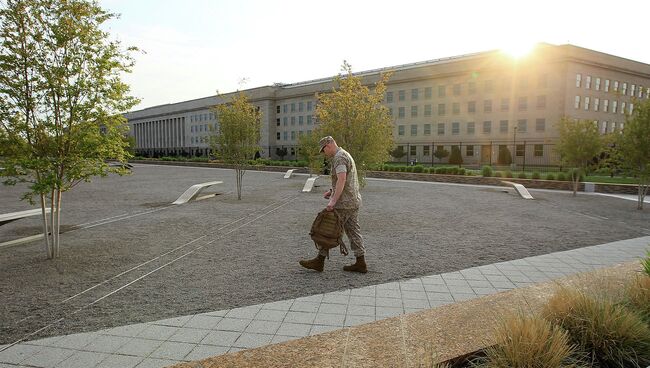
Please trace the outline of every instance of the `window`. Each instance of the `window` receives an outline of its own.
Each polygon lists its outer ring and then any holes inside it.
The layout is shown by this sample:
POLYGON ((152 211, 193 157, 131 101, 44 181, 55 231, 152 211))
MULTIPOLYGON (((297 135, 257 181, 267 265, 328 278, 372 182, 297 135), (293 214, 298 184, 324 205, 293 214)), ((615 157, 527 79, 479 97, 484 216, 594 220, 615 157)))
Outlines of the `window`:
POLYGON ((630 116, 633 112, 634 104, 632 103, 629 104, 629 109, 628 114, 630 114, 630 116))
POLYGON ((417 131, 418 126, 416 124, 412 124, 410 127, 411 133, 410 131, 411 136, 417 136, 417 131))
POLYGON ((575 109, 579 109, 580 107, 580 96, 575 96, 575 100, 574 107, 575 109))
POLYGON ((430 117, 432 114, 432 106, 429 104, 428 104, 424 106, 424 116, 426 117, 430 117))
POLYGON ((468 113, 475 113, 476 109, 476 102, 474 101, 469 101, 468 104, 468 113))
POLYGON ((410 156, 416 156, 417 154, 417 146, 413 145, 411 145, 410 148, 410 156))
POLYGON ((426 145, 424 145, 423 148, 423 156, 430 156, 430 146, 426 145))
POLYGON ((304 108, 304 104, 303 102, 299 102, 298 106, 298 110, 299 112, 303 112, 304 108))
POLYGON ((620 113, 623 114, 625 113, 626 103, 627 102, 621 102, 621 104, 620 113))
POLYGON ((525 145, 521 144, 517 144, 515 148, 515 153, 517 157, 523 157, 525 152, 525 145))
POLYGON ((311 125, 312 123, 312 115, 307 115, 307 125, 311 125))
POLYGON ((492 100, 484 100, 484 112, 492 112, 492 100))
POLYGON ((296 133, 295 131, 291 131, 291 139, 292 141, 296 139, 296 133))
POLYGON ((438 104, 438 115, 441 116, 445 115, 446 111, 445 113, 445 104, 438 104))
POLYGON ((392 91, 388 91, 386 94, 386 99, 387 103, 392 103, 393 101, 393 93, 392 91))
POLYGON ((521 111, 526 111, 527 109, 527 97, 519 97, 518 102, 518 110, 521 111))
POLYGON ((280 105, 277 105, 276 108, 276 113, 278 113, 279 114, 281 110, 280 105))
POLYGON ((548 75, 546 74, 542 74, 538 76, 538 88, 546 88, 548 84, 548 75))
POLYGON ((509 111, 509 98, 502 98, 501 101, 500 109, 502 112, 506 112, 509 111))
POLYGON ((597 77, 595 80, 595 87, 596 91, 600 91, 601 79, 602 78, 597 77))
POLYGON ((287 141, 288 139, 288 131, 284 131, 283 134, 283 140, 287 141))
POLYGON ((454 84, 453 89, 453 93, 455 96, 459 96, 461 93, 461 85, 459 84, 454 84))
POLYGON ((411 106, 411 117, 417 117, 418 115, 418 106, 411 106))
POLYGON ((400 118, 404 118, 405 116, 405 107, 399 107, 398 110, 398 117, 400 118))
POLYGON ((542 96, 537 96, 537 101, 536 105, 537 109, 545 109, 546 107, 546 95, 540 95, 542 96))
POLYGON ((393 108, 391 107, 388 108, 389 114, 392 118, 394 115, 393 108))
POLYGON ((452 135, 459 135, 460 131, 460 123, 458 122, 452 122, 452 135))
POLYGON ((432 87, 426 87, 424 90, 425 99, 431 99, 432 97, 432 87))
POLYGON ((418 94, 419 90, 417 89, 412 89, 411 92, 411 100, 418 100, 418 94))
POLYGON ((291 112, 295 112, 296 110, 296 105, 295 103, 291 103, 291 112))
POLYGON ((635 96, 636 89, 636 85, 635 84, 631 84, 630 89, 630 96, 635 96))
POLYGON ((283 126, 287 126, 288 124, 288 119, 285 115, 285 117, 283 117, 283 126))
POLYGON ((444 135, 445 133, 445 124, 443 123, 438 123, 437 126, 437 134, 440 135, 444 135))
POLYGON ((291 125, 294 126, 295 124, 295 116, 291 116, 291 125))
POLYGON ((280 140, 281 138, 281 134, 280 132, 276 132, 276 140, 280 140))
POLYGON ((581 82, 582 78, 581 74, 576 74, 576 88, 582 87, 581 86, 581 82))
POLYGON ((456 102, 452 104, 452 113, 455 114, 459 114, 460 112, 460 104, 457 102, 456 102))
POLYGON ((423 127, 424 135, 431 135, 431 124, 424 124, 424 129, 423 127))
POLYGON ((474 146, 472 145, 467 145, 466 148, 466 156, 471 157, 475 156, 474 155, 474 146))
POLYGON ((587 96, 587 97, 584 98, 584 109, 585 111, 589 110, 590 99, 591 98, 587 96))
POLYGON ((618 92, 619 84, 619 82, 618 81, 614 81, 613 90, 614 92, 618 92))
POLYGON ((644 90, 643 86, 639 85, 638 89, 638 93, 637 97, 640 98, 642 98, 643 94, 643 90, 644 90))
POLYGON ((544 152, 544 145, 542 144, 535 144, 534 147, 534 156, 537 157, 542 157, 544 152))
POLYGON ((646 90, 646 99, 650 99, 650 87, 647 87, 646 90))
POLYGON ((585 84, 585 88, 588 89, 592 88, 591 87, 591 76, 586 76, 585 84))
POLYGON ((517 129, 519 133, 526 133, 527 131, 527 120, 525 119, 519 119, 518 122, 517 129))
POLYGON ((476 93, 476 83, 474 82, 469 82, 468 85, 468 94, 470 94, 471 95, 476 93))
POLYGON ((485 88, 484 88, 486 93, 492 93, 494 90, 494 84, 493 80, 486 80, 485 83, 485 88))
POLYGON ((611 111, 612 113, 616 113, 617 111, 618 101, 612 101, 612 106, 611 111))
POLYGON ((405 126, 403 125, 399 125, 398 128, 398 136, 404 136, 405 134, 405 126))
POLYGON ((298 121, 299 125, 303 125, 304 123, 304 118, 302 115, 298 117, 298 121))
POLYGON ((287 113, 288 111, 288 106, 287 104, 283 104, 283 113, 287 113))
POLYGON ((312 109, 312 101, 308 101, 307 104, 307 111, 311 111, 312 109))
POLYGON ((280 118, 277 118, 276 121, 276 126, 280 126, 281 125, 280 120, 280 118))
POLYGON ((475 132, 475 123, 473 122, 468 122, 467 125, 467 134, 469 135, 473 135, 475 132))
POLYGON ((600 105, 599 107, 600 102, 599 98, 594 98, 594 111, 598 112, 600 105))
POLYGON ((611 80, 607 79, 605 81, 604 91, 607 92, 609 92, 610 85, 610 81, 611 80))
POLYGON ((483 133, 489 134, 490 132, 491 134, 491 121, 484 121, 483 124, 483 133))
POLYGON ((500 133, 507 133, 508 131, 508 120, 501 120, 500 123, 499 129, 500 133))
POLYGON ((622 87, 621 93, 622 95, 626 95, 627 93, 627 82, 623 82, 622 87))
POLYGON ((438 97, 445 97, 446 95, 446 86, 442 85, 439 85, 438 88, 438 97))
POLYGON ((398 94, 399 101, 404 101, 405 99, 405 92, 404 90, 400 90, 399 89, 398 94))
POLYGON ((537 119, 536 120, 536 132, 544 132, 545 130, 545 119, 543 118, 539 118, 537 119))

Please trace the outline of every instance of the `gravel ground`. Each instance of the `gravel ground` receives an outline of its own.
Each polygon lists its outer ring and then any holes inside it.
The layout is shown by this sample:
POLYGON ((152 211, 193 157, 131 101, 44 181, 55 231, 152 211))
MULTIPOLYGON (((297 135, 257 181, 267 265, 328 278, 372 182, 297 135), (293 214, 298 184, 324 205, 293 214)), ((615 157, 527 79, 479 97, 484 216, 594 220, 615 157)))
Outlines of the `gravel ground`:
MULTIPOLYGON (((316 255, 308 233, 313 217, 327 204, 321 195, 328 186, 328 178, 320 178, 313 193, 300 193, 306 177, 302 174, 285 181, 282 173, 246 172, 242 201, 236 199, 233 171, 223 169, 138 165, 131 176, 105 178, 82 184, 63 196, 61 259, 47 261, 41 241, 0 249, 0 291, 3 301, 0 311, 0 345, 28 336, 27 340, 254 304, 458 270, 491 263, 642 236, 650 235, 650 210, 636 211, 634 201, 582 194, 575 198, 565 192, 531 191, 536 201, 527 201, 501 188, 371 179, 363 192, 364 204, 360 217, 370 271, 366 275, 345 273, 341 268, 354 260, 332 251, 323 274, 302 269, 296 261, 316 255), (223 179, 215 197, 178 206, 170 205, 190 184, 223 179)), ((0 243, 40 232, 39 218, 26 218, 0 227, 0 243)), ((20 187, 0 187, 1 213, 30 209, 29 203, 19 201, 20 187)))

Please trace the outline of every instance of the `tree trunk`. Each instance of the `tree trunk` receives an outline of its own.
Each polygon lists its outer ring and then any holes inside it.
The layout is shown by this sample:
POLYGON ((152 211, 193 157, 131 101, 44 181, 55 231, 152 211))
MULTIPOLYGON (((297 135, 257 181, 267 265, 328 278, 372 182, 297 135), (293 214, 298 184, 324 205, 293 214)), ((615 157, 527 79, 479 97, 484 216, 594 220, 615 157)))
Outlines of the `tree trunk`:
POLYGON ((49 232, 48 228, 47 219, 45 198, 44 194, 40 194, 40 199, 42 212, 43 230, 44 239, 44 243, 46 254, 48 254, 49 259, 50 251, 49 232))
POLYGON ((50 199, 50 228, 51 230, 49 234, 46 234, 46 236, 50 237, 50 246, 48 250, 48 259, 53 259, 55 256, 54 248, 55 248, 55 209, 55 190, 53 189, 50 194, 51 198, 50 199))
POLYGON ((57 197, 56 200, 56 228, 52 231, 56 234, 55 241, 55 258, 59 258, 60 254, 60 218, 61 208, 62 192, 58 188, 56 192, 57 197))
POLYGON ((571 175, 572 175, 573 187, 573 196, 577 196, 577 192, 579 181, 580 175, 577 174, 574 169, 571 175))
POLYGON ((638 189, 638 198, 637 209, 639 210, 643 210, 643 206, 645 197, 650 186, 649 184, 643 184, 641 181, 641 177, 640 179, 638 189))

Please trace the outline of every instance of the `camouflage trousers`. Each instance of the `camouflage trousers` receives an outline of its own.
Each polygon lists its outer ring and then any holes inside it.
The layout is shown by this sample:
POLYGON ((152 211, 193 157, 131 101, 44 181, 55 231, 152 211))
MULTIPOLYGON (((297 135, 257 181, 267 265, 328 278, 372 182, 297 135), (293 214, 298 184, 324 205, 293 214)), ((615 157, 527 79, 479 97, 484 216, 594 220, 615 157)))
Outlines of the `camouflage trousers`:
MULTIPOLYGON (((341 217, 344 225, 344 231, 350 243, 350 247, 354 253, 355 257, 359 257, 364 256, 365 252, 361 231, 358 219, 359 209, 335 209, 341 217)), ((319 249, 319 255, 328 257, 328 249, 319 249)))

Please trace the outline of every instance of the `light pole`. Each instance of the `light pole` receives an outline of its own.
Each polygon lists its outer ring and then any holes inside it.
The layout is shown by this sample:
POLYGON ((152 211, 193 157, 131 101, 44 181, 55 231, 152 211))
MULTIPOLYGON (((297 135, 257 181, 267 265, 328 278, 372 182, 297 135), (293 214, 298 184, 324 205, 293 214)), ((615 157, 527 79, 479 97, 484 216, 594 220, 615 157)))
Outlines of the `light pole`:
POLYGON ((517 126, 514 126, 513 133, 513 142, 512 161, 512 169, 515 170, 516 168, 516 138, 517 126))

